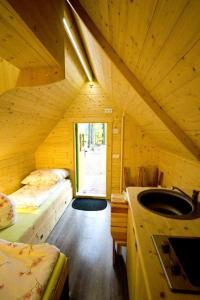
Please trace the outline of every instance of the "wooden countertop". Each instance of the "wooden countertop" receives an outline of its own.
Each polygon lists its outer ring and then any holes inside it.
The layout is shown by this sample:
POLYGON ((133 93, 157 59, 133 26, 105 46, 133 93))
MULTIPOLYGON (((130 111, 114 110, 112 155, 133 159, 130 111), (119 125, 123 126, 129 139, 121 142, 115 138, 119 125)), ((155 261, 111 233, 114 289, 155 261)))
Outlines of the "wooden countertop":
POLYGON ((147 210, 140 205, 137 200, 137 194, 142 191, 150 188, 131 187, 127 188, 128 196, 128 201, 132 212, 135 232, 140 254, 141 263, 148 293, 149 299, 156 300, 162 299, 179 300, 185 300, 200 299, 200 295, 196 295, 171 292, 169 288, 158 257, 154 246, 151 237, 153 234, 164 235, 193 236, 200 236, 200 218, 192 220, 184 220, 172 219, 160 216, 147 210))

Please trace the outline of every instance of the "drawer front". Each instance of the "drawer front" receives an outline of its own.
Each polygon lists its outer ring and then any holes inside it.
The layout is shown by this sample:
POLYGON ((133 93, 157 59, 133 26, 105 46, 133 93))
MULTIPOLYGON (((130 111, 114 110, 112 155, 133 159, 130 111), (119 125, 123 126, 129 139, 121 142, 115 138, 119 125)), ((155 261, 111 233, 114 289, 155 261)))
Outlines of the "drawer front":
POLYGON ((111 207, 111 214, 114 213, 124 214, 128 214, 128 208, 124 207, 111 207))
POLYGON ((127 220, 128 214, 128 204, 126 203, 115 203, 111 202, 111 234, 114 240, 122 241, 126 241, 127 239, 127 224, 128 218, 127 220))
POLYGON ((36 230, 34 237, 32 241, 32 243, 40 243, 45 242, 45 241, 47 238, 52 229, 52 224, 50 223, 43 223, 41 227, 36 230))
POLYGON ((127 227, 127 214, 123 213, 112 213, 111 216, 111 226, 122 227, 127 227))
POLYGON ((122 241, 126 241, 127 239, 127 228, 125 227, 121 227, 111 226, 111 234, 113 238, 113 239, 122 241))

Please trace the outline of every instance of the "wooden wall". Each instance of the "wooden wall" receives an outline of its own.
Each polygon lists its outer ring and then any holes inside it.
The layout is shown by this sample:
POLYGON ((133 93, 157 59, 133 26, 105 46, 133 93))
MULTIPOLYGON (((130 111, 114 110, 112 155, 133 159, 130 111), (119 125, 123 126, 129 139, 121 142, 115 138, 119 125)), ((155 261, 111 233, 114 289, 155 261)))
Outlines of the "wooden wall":
POLYGON ((76 87, 70 86, 68 80, 63 80, 65 81, 44 87, 30 88, 18 88, 4 94, 0 97, 0 138, 1 142, 0 149, 0 178, 5 178, 5 180, 1 181, 1 190, 8 192, 12 191, 19 186, 19 182, 22 176, 27 174, 34 169, 34 153, 39 144, 40 144, 62 116, 67 107, 76 95, 78 86, 76 87), (8 163, 9 166, 8 171, 5 164, 8 163), (12 180, 10 180, 10 175, 12 175, 12 180), (27 160, 23 158, 27 156, 27 160), (5 171, 6 169, 7 171, 7 176, 5 171), (23 154, 28 152, 29 154, 23 154))
MULTIPOLYGON (((30 88, 37 82, 46 83, 43 79, 46 69, 62 66, 64 59, 61 19, 63 1, 58 1, 59 5, 54 16, 54 1, 50 1, 49 11, 44 14, 53 15, 56 26, 50 31, 47 23, 39 13, 41 6, 45 7, 46 1, 31 1, 36 10, 32 14, 14 0, 0 2, 0 39, 3 45, 0 49, 0 88, 0 168, 1 190, 6 192, 14 190, 19 184, 20 178, 33 169, 35 164, 33 155, 36 150, 36 167, 68 167, 74 173, 73 122, 105 121, 110 124, 109 139, 110 155, 109 162, 110 182, 109 191, 118 192, 120 183, 120 159, 112 158, 112 154, 120 154, 121 132, 121 114, 125 112, 124 153, 124 165, 131 167, 131 178, 135 183, 137 168, 142 164, 159 164, 160 169, 165 172, 164 185, 176 184, 186 189, 199 188, 199 163, 192 160, 193 156, 166 127, 144 102, 120 73, 79 19, 79 25, 96 78, 103 89, 97 84, 86 84, 79 94, 84 81, 84 75, 70 45, 66 39, 65 56, 65 79, 57 83, 30 88), (16 88, 18 76, 23 70, 27 88, 16 88), (104 114, 104 107, 113 107, 113 115, 104 114), (44 25, 39 28, 35 27, 35 20, 44 25), (119 133, 113 134, 112 128, 117 128, 119 133), (37 81, 40 73, 42 73, 41 80, 37 81), (58 44, 54 39, 59 36, 58 44), (8 176, 4 177, 7 169, 8 176), (11 5, 15 6, 17 13, 11 5), (8 181, 8 177, 13 179, 8 181)), ((191 0, 147 1, 105 1, 80 0, 86 10, 97 26, 121 58, 156 100, 160 106, 196 144, 200 145, 200 125, 199 109, 200 89, 199 78, 200 58, 199 54, 200 44, 199 40, 200 24, 199 17, 200 1, 191 0)))
POLYGON ((138 168, 143 166, 147 166, 151 165, 154 166, 158 163, 156 162, 157 152, 157 147, 148 137, 140 127, 136 126, 133 120, 130 116, 126 114, 125 116, 124 129, 124 154, 123 165, 129 169, 129 184, 136 186, 137 184, 138 172, 138 168))
POLYGON ((196 162, 192 160, 189 160, 166 151, 162 149, 158 148, 157 150, 156 148, 156 159, 160 170, 164 171, 164 185, 167 186, 177 186, 181 188, 186 191, 186 192, 191 194, 193 189, 200 190, 200 162, 196 162))
POLYGON ((74 148, 73 144, 74 138, 73 124, 76 122, 107 122, 109 127, 108 132, 108 182, 107 183, 108 195, 111 190, 112 193, 119 192, 120 184, 120 158, 121 130, 120 132, 121 124, 121 114, 112 101, 111 102, 97 83, 87 83, 67 110, 65 116, 61 120, 54 128, 49 135, 36 151, 36 167, 65 167, 70 169, 73 177, 74 175, 74 148), (105 108, 112 108, 112 114, 106 114, 104 111, 105 108), (119 158, 115 158, 116 156, 112 154, 119 154, 119 158), (112 132, 115 127, 115 130, 112 132))
MULTIPOLYGON (((5 60, 0 60, 0 151, 0 191, 7 193, 12 192, 20 186, 20 180, 31 171, 35 168, 35 160, 34 153, 36 149, 43 141, 58 121, 62 117, 66 110, 78 93, 84 82, 84 77, 83 73, 71 46, 66 42, 65 52, 66 66, 66 78, 58 82, 41 86, 30 87, 32 84, 31 80, 29 87, 16 88, 18 77, 21 70, 5 60)), ((20 60, 19 56, 15 56, 18 62, 20 60)))
MULTIPOLYGON (((62 167, 69 168, 74 176, 74 147, 73 126, 74 122, 105 121, 110 122, 110 118, 102 114, 103 108, 113 106, 115 116, 111 118, 114 127, 119 129, 119 134, 116 135, 112 134, 112 154, 120 153, 121 133, 120 135, 121 119, 121 115, 117 109, 111 103, 96 83, 90 91, 90 86, 88 83, 82 90, 78 96, 69 107, 64 117, 57 124, 46 139, 39 147, 36 152, 36 168, 47 167, 62 167)), ((191 193, 192 189, 200 189, 200 163, 182 157, 166 151, 154 143, 145 133, 142 129, 135 124, 131 116, 126 114, 124 124, 124 143, 123 166, 130 168, 130 181, 133 185, 137 185, 138 168, 141 166, 158 166, 160 170, 164 172, 164 186, 169 186, 176 185, 191 193)), ((108 169, 111 175, 111 192, 119 192, 120 182, 120 160, 116 159, 112 159, 111 166, 111 173, 108 169)))
POLYGON ((35 160, 34 153, 26 152, 18 153, 8 157, 0 160, 0 192, 4 193, 9 194, 13 192, 18 189, 21 185, 20 183, 23 178, 31 171, 35 169, 35 160))
POLYGON ((138 167, 143 166, 157 166, 160 170, 164 172, 164 178, 163 185, 167 187, 173 186, 177 186, 189 193, 194 189, 200 190, 200 162, 196 162, 175 154, 171 152, 168 152, 164 149, 160 147, 151 140, 140 127, 136 126, 133 120, 130 116, 126 115, 125 117, 124 134, 124 166, 130 168, 130 182, 134 185, 138 184, 137 183, 138 167))

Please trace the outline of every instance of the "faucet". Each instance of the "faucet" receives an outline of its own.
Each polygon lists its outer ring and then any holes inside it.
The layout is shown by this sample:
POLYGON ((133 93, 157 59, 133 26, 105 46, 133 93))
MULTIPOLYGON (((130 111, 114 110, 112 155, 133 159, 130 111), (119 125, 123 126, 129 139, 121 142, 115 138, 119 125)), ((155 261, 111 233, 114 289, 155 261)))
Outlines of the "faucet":
POLYGON ((198 196, 200 191, 194 190, 193 191, 192 198, 192 202, 194 205, 198 205, 198 196))
POLYGON ((177 190, 187 197, 187 198, 191 199, 191 200, 195 207, 196 205, 197 207, 198 201, 198 196, 200 191, 194 190, 193 189, 192 197, 187 194, 182 190, 179 188, 175 186, 172 186, 172 190, 177 190))

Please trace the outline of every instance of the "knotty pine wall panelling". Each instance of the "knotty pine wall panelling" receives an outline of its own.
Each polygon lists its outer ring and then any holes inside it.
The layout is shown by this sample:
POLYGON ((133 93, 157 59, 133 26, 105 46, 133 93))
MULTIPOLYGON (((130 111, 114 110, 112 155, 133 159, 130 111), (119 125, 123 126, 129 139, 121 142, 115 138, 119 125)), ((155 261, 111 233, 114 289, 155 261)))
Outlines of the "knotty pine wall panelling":
POLYGON ((65 57, 67 62, 66 71, 66 78, 58 82, 41 86, 31 87, 16 88, 17 81, 20 70, 4 60, 0 60, 0 140, 0 191, 7 193, 12 192, 20 186, 20 180, 35 168, 35 162, 34 153, 39 145, 41 144, 51 130, 62 117, 68 106, 76 96, 84 82, 84 77, 70 46, 66 44, 65 53, 65 57))
POLYGON ((193 189, 200 190, 200 163, 190 159, 185 158, 181 156, 165 150, 167 149, 162 148, 151 139, 149 137, 141 128, 135 125, 131 116, 127 115, 125 116, 124 133, 124 167, 128 167, 130 171, 130 182, 133 186, 137 184, 138 168, 142 166, 157 166, 160 171, 164 172, 164 176, 163 185, 165 187, 177 186, 181 188, 186 192, 191 194, 193 189))
POLYGON ((45 140, 39 147, 36 152, 36 164, 37 168, 44 167, 65 167, 70 169, 72 177, 74 179, 74 124, 80 122, 106 122, 108 125, 108 162, 107 160, 108 167, 107 172, 108 184, 107 188, 109 197, 111 192, 115 193, 119 192, 120 186, 120 169, 121 147, 120 149, 121 141, 121 113, 116 106, 105 94, 100 86, 96 83, 87 83, 82 89, 79 94, 68 108, 64 116, 57 124, 45 140), (112 113, 110 114, 105 113, 104 108, 112 108, 112 113), (119 154, 117 159, 115 154, 119 154))
POLYGON ((35 160, 34 153, 28 152, 23 152, 25 153, 20 153, 14 154, 6 158, 0 160, 0 192, 4 193, 9 194, 15 191, 22 186, 20 183, 23 178, 28 175, 31 171, 35 169, 35 160))
POLYGON ((193 190, 200 190, 200 162, 193 161, 174 154, 166 151, 166 150, 159 148, 157 148, 156 152, 157 162, 160 169, 160 170, 164 171, 164 186, 168 187, 173 186, 177 186, 179 187, 191 195, 193 190))
MULTIPOLYGON (((187 0, 169 1, 144 0, 138 1, 113 1, 107 0, 94 2, 90 0, 80 0, 85 10, 103 35, 130 70, 154 98, 160 107, 179 127, 193 142, 198 148, 200 144, 199 103, 200 94, 199 85, 199 78, 200 58, 199 54, 200 44, 199 40, 200 32, 200 23, 199 19, 200 1, 187 0)), ((134 120, 158 146, 166 150, 184 158, 196 160, 191 154, 153 112, 145 103, 143 99, 135 93, 134 89, 125 79, 95 40, 81 20, 77 18, 78 24, 97 79, 111 99, 124 108, 132 116, 134 120)))
POLYGON ((138 174, 139 167, 152 166, 157 166, 157 147, 149 138, 143 131, 140 127, 136 126, 132 119, 130 115, 125 115, 124 128, 124 154, 123 165, 129 169, 129 183, 134 186, 138 185, 137 184, 138 174))

